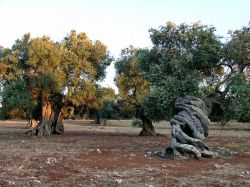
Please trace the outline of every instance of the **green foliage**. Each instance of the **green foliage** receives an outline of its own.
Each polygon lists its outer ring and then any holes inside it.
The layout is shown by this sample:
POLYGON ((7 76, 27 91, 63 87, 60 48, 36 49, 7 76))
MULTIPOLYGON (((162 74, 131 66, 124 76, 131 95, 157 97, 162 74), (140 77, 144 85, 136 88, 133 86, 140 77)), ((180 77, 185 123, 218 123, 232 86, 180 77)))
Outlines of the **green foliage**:
POLYGON ((36 103, 33 100, 27 88, 27 87, 26 83, 22 80, 18 80, 14 82, 13 82, 5 87, 0 96, 2 97, 2 103, 3 105, 1 111, 2 117, 5 119, 14 118, 18 119, 27 118, 31 117, 32 111, 35 107, 36 103))
MULTIPOLYGON (((39 104, 41 98, 40 96, 43 91, 52 102, 55 95, 61 95, 64 102, 77 106, 92 102, 98 95, 97 81, 102 80, 105 76, 105 68, 111 63, 112 59, 109 54, 106 46, 99 41, 93 41, 89 39, 85 33, 81 33, 77 34, 75 31, 71 31, 64 39, 62 42, 55 42, 48 37, 45 36, 41 38, 31 38, 29 34, 25 34, 22 39, 18 39, 12 47, 11 49, 0 48, 0 62, 1 66, 0 75, 0 82, 4 90, 8 88, 6 86, 11 84, 17 80, 21 80, 25 82, 26 86, 24 88, 31 98, 29 98, 39 104)), ((15 94, 23 94, 21 92, 15 94)), ((16 84, 11 85, 16 87, 16 84)), ((3 103, 7 101, 4 99, 3 103)))
POLYGON ((149 82, 144 79, 138 66, 138 62, 137 53, 139 51, 131 46, 130 47, 123 50, 122 51, 119 59, 115 62, 116 74, 115 80, 117 87, 118 85, 119 93, 119 97, 120 97, 122 101, 120 102, 122 107, 122 111, 135 112, 138 116, 141 110, 141 101, 144 95, 148 93, 149 91, 149 82))
POLYGON ((124 110, 123 105, 122 103, 121 105, 121 101, 117 100, 109 100, 105 101, 101 109, 100 110, 100 115, 102 118, 109 119, 130 119, 134 116, 134 112, 128 111, 129 110, 124 110))
POLYGON ((107 101, 105 102, 104 103, 104 104, 100 111, 100 114, 103 118, 108 119, 117 119, 117 117, 115 113, 116 112, 118 108, 116 109, 115 109, 116 107, 114 103, 114 101, 107 101))
POLYGON ((145 49, 139 50, 138 55, 139 66, 144 76, 150 83, 152 91, 142 100, 142 105, 147 116, 156 121, 170 119, 173 115, 172 107, 175 99, 186 95, 201 96, 200 89, 200 84, 206 76, 211 76, 207 73, 218 64, 222 56, 221 45, 222 45, 218 37, 214 34, 215 28, 202 25, 198 23, 191 25, 182 24, 177 26, 170 22, 165 26, 163 26, 158 29, 150 29, 151 39, 154 45, 151 50, 145 49))
POLYGON ((226 75, 226 81, 227 85, 230 85, 230 90, 228 96, 229 106, 228 104, 228 109, 225 115, 227 119, 235 119, 239 121, 250 121, 250 72, 250 55, 249 51, 250 47, 250 22, 247 26, 233 32, 230 32, 231 38, 225 45, 224 49, 225 51, 225 57, 223 61, 230 71, 230 74, 226 75))
POLYGON ((236 31, 232 32, 233 31, 230 32, 231 36, 231 38, 226 44, 224 48, 226 55, 224 61, 226 61, 227 64, 231 66, 238 66, 239 71, 243 72, 245 68, 250 66, 250 55, 249 51, 250 41, 250 21, 248 25, 248 26, 236 31))
POLYGON ((176 98, 188 95, 203 97, 215 92, 223 93, 220 89, 226 88, 227 109, 216 106, 212 119, 235 119, 241 121, 250 121, 250 92, 249 88, 250 76, 250 55, 249 51, 250 41, 250 23, 245 27, 229 33, 231 37, 224 45, 215 33, 215 27, 197 23, 190 25, 184 24, 176 25, 170 22, 157 29, 150 29, 150 35, 153 45, 152 49, 136 49, 130 46, 122 51, 120 57, 115 63, 116 73, 115 82, 119 89, 119 100, 115 101, 116 97, 113 89, 100 87, 97 83, 105 78, 105 70, 112 60, 106 46, 99 41, 91 41, 85 33, 79 33, 72 31, 60 42, 55 42, 48 37, 31 38, 29 33, 24 35, 22 39, 17 39, 11 49, 0 47, 0 73, 1 101, 2 105, 1 114, 4 118, 17 117, 21 118, 36 114, 41 106, 41 94, 46 93, 50 102, 62 106, 63 102, 69 103, 75 107, 82 106, 87 110, 100 111, 101 116, 108 119, 117 119, 123 117, 130 117, 134 114, 140 115, 144 114, 155 121, 168 120, 173 116, 172 106, 176 98))
POLYGON ((228 99, 229 99, 229 107, 226 114, 228 119, 234 119, 238 121, 245 122, 249 122, 250 120, 250 86, 249 82, 246 82, 242 77, 238 76, 235 76, 232 81, 231 92, 228 99))
POLYGON ((153 89, 152 92, 144 97, 142 101, 142 106, 144 109, 145 114, 151 119, 155 121, 166 120, 170 120, 173 116, 174 113, 173 108, 175 100, 179 97, 182 97, 186 95, 199 96, 198 89, 198 82, 194 80, 192 80, 180 81, 173 78, 169 78, 165 83, 166 83, 166 87, 161 87, 153 89))
POLYGON ((111 103, 108 101, 113 101, 115 98, 116 97, 114 89, 110 88, 102 87, 98 85, 97 86, 95 98, 84 104, 84 106, 86 109, 90 109, 90 114, 91 112, 95 114, 96 118, 103 117, 103 118, 107 118, 115 116, 115 114, 108 114, 109 111, 106 110, 112 109, 107 106, 107 103, 111 103))
POLYGON ((139 119, 134 119, 133 121, 132 119, 131 125, 134 127, 138 127, 142 128, 142 121, 139 119))
POLYGON ((120 112, 119 106, 115 100, 107 100, 109 101, 105 101, 102 108, 101 107, 100 113, 101 117, 107 119, 120 119, 120 115, 119 110, 120 112))
POLYGON ((94 42, 89 39, 85 33, 78 34, 74 31, 70 31, 72 32, 66 37, 62 43, 65 50, 63 64, 63 72, 65 72, 65 82, 63 88, 67 88, 68 91, 66 95, 68 99, 72 101, 76 105, 81 105, 89 102, 95 99, 97 90, 96 85, 96 81, 102 80, 105 76, 105 69, 110 63, 112 59, 109 54, 105 45, 98 41, 94 42))
POLYGON ((96 99, 91 102, 90 103, 91 107, 90 105, 89 108, 94 108, 92 109, 100 110, 103 106, 105 102, 114 100, 116 96, 115 93, 114 89, 110 88, 109 88, 98 86, 97 88, 96 95, 96 99))
POLYGON ((99 41, 94 42, 89 39, 85 33, 81 33, 77 34, 73 29, 65 38, 62 43, 65 49, 66 49, 65 60, 66 69, 68 74, 68 78, 75 79, 79 78, 80 80, 84 77, 88 77, 90 79, 98 80, 102 80, 105 76, 105 70, 107 66, 111 64, 112 58, 107 51, 107 47, 99 41), (82 77, 79 77, 80 74, 82 77))
MULTIPOLYGON (((169 76, 171 76, 181 80, 185 79, 186 75, 193 74, 194 71, 198 72, 202 75, 207 75, 208 70, 216 66, 220 60, 222 56, 221 43, 218 37, 214 33, 216 28, 206 26, 199 23, 194 24, 190 26, 185 24, 177 26, 170 22, 165 26, 163 26, 158 29, 150 29, 150 36, 154 46, 151 50, 140 50, 139 55, 139 62, 141 70, 145 73, 143 75, 149 80, 151 84, 155 86, 159 86, 164 85, 164 80, 169 76)), ((201 79, 203 77, 197 77, 201 79)))

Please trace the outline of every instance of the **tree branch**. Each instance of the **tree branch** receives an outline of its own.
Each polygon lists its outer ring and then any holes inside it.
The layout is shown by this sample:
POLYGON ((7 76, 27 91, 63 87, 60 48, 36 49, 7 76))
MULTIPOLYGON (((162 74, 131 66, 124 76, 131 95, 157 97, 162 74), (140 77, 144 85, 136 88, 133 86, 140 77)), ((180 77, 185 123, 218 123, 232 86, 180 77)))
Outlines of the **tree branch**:
POLYGON ((222 62, 218 65, 227 66, 229 69, 230 67, 231 73, 230 74, 234 72, 232 65, 222 62))

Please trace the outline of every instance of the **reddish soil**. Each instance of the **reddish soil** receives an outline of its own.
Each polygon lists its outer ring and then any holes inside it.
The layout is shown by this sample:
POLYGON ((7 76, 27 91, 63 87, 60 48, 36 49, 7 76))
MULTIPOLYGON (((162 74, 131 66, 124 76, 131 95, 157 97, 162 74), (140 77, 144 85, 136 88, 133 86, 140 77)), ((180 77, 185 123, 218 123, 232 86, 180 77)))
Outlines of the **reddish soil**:
POLYGON ((232 132, 231 136, 212 136, 206 139, 207 144, 211 147, 219 151, 222 156, 220 158, 196 160, 192 159, 184 160, 174 160, 148 156, 148 152, 160 149, 167 146, 170 138, 170 134, 154 137, 139 137, 135 134, 141 129, 133 128, 125 131, 119 126, 119 132, 111 126, 105 127, 101 127, 90 125, 82 126, 69 121, 66 125, 66 134, 58 136, 28 137, 24 136, 25 128, 25 123, 5 123, 0 121, 0 186, 152 186, 250 186, 250 130, 249 135, 243 130, 244 137, 236 136, 232 132))

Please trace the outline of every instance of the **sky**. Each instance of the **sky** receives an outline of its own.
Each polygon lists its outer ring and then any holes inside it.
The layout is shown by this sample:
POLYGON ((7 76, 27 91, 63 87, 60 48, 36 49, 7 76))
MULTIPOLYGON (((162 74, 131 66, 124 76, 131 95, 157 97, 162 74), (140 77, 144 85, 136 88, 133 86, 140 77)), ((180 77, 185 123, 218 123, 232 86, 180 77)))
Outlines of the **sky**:
MULTIPOLYGON (((157 28, 171 21, 177 24, 184 23, 188 24, 200 21, 204 24, 216 26, 217 34, 226 37, 228 30, 235 30, 247 25, 250 20, 250 0, 0 0, 0 16, 1 20, 0 35, 0 45, 4 47, 11 47, 16 39, 21 38, 25 33, 30 32, 32 37, 50 36, 55 41, 60 41, 72 30, 79 32, 85 32, 91 40, 99 40, 105 44, 112 55, 118 59, 121 49, 131 46, 143 48, 152 46, 149 36, 149 28, 157 28)), ((113 63, 107 70, 107 76, 101 85, 116 88, 113 81, 115 73, 113 63)))

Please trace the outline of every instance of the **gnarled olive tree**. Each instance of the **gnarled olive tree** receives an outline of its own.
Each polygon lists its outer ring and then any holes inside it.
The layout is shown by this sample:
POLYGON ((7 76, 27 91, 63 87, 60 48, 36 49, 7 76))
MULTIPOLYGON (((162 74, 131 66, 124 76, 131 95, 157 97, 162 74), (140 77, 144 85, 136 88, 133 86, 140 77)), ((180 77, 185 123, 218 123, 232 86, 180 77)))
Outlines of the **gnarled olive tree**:
MULTIPOLYGON (((81 33, 77 34, 75 31, 71 31, 61 42, 53 42, 49 37, 36 38, 32 38, 27 33, 21 40, 17 40, 11 49, 7 49, 1 50, 0 61, 4 70, 0 72, 1 83, 4 91, 6 85, 15 84, 16 81, 23 80, 23 87, 29 94, 32 99, 32 107, 30 107, 30 117, 40 121, 35 128, 27 132, 28 135, 40 135, 61 134, 64 132, 63 119, 72 107, 82 105, 96 98, 96 81, 102 80, 105 76, 105 70, 112 60, 109 56, 106 46, 99 41, 93 41, 88 38, 85 33, 81 33)), ((22 93, 14 92, 17 97, 22 93)), ((11 99, 6 97, 6 100, 11 99)), ((7 104, 3 102, 3 105, 7 104)))
POLYGON ((117 86, 119 90, 119 95, 122 100, 122 108, 125 110, 134 112, 136 117, 142 120, 142 130, 139 135, 144 136, 149 136, 156 135, 152 121, 145 115, 144 110, 141 104, 142 99, 145 95, 149 93, 149 82, 143 78, 142 73, 139 69, 138 65, 137 50, 131 46, 131 47, 122 50, 120 57, 115 63, 116 73, 115 81, 117 86))
POLYGON ((200 159, 203 157, 216 157, 217 153, 210 150, 208 146, 202 141, 208 136, 209 132, 208 128, 209 128, 210 121, 208 117, 211 111, 211 100, 208 98, 204 101, 196 97, 190 96, 185 96, 176 100, 175 105, 176 115, 172 118, 170 122, 171 126, 171 139, 169 147, 165 148, 161 151, 157 152, 154 152, 154 155, 158 155, 162 157, 185 158, 194 157, 200 159))

